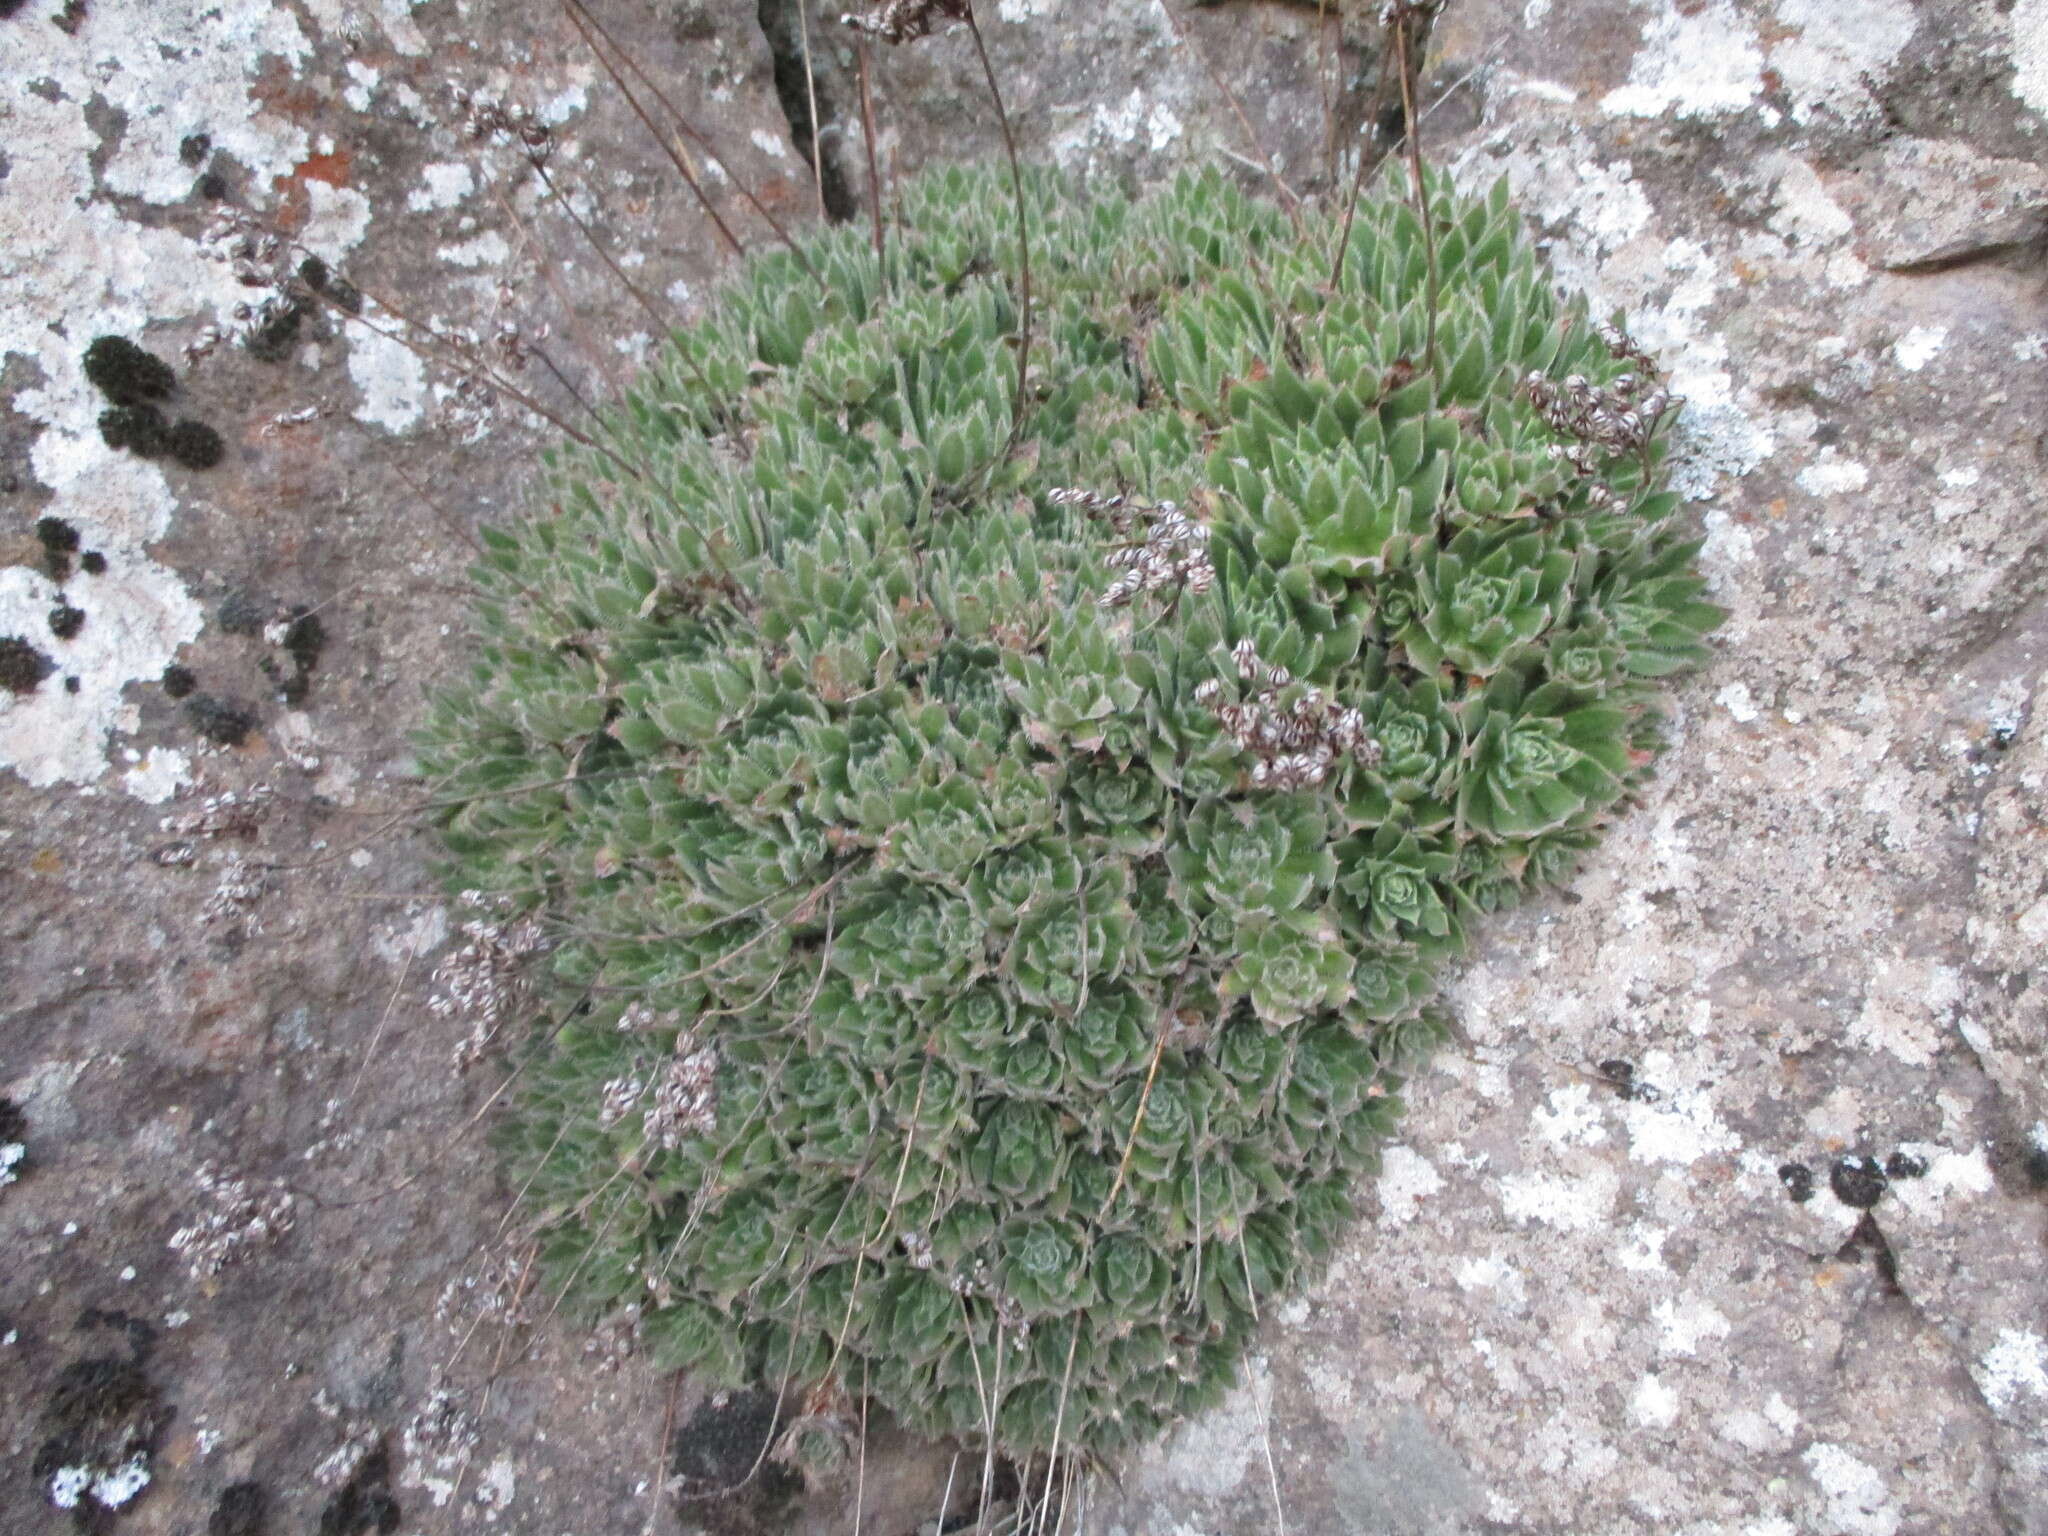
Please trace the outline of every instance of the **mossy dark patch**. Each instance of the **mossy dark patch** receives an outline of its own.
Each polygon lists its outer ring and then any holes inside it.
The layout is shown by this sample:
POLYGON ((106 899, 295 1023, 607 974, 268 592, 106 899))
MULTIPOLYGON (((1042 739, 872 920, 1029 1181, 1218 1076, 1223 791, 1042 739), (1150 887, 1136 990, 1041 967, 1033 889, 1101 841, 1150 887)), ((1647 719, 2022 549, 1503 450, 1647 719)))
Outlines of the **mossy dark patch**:
POLYGON ((176 375, 166 362, 125 338, 108 335, 96 338, 85 351, 83 365, 87 378, 115 405, 134 405, 168 396, 176 387, 176 375))
POLYGON ((765 1459, 763 1452, 782 1428, 777 1398, 770 1392, 755 1390, 723 1394, 707 1401, 673 1434, 670 1463, 682 1498, 690 1501, 693 1517, 715 1536, 752 1536, 786 1528, 779 1518, 804 1487, 802 1477, 781 1463, 765 1459))
POLYGON ((199 178, 195 188, 199 195, 211 201, 223 201, 229 196, 229 189, 225 179, 219 172, 210 172, 199 178))
POLYGON ((246 335, 243 342, 245 349, 260 361, 275 363, 287 360, 298 337, 307 310, 304 303, 289 303, 276 308, 257 326, 246 335))
POLYGON ((0 685, 18 696, 32 692, 55 670, 55 663, 43 652, 20 637, 0 637, 0 685))
POLYGON ((245 591, 238 591, 227 594, 216 609, 215 622, 226 633, 250 637, 259 636, 272 616, 273 609, 245 591))
POLYGON ((169 428, 160 410, 151 404, 112 407, 100 414, 99 429, 103 440, 110 448, 132 452, 143 458, 157 458, 165 452, 165 439, 169 428))
POLYGON ((220 463, 225 454, 224 441, 215 430, 203 423, 189 419, 180 421, 166 432, 164 440, 165 450, 172 458, 189 469, 206 471, 220 463))
POLYGON ((1888 1181, 1883 1167, 1874 1157, 1851 1155, 1837 1159, 1830 1172, 1830 1186, 1837 1199, 1851 1208, 1866 1210, 1875 1205, 1885 1191, 1888 1181))
POLYGON ((36 522, 35 531, 44 552, 44 568, 52 580, 60 584, 69 578, 73 554, 79 549, 80 539, 75 527, 66 520, 52 516, 45 516, 36 522))
POLYGON ((292 609, 286 625, 282 645, 291 663, 289 673, 268 656, 261 663, 263 671, 278 687, 280 700, 289 708, 301 708, 310 691, 311 676, 326 642, 324 627, 317 615, 303 607, 292 609))
POLYGON ((90 575, 97 576, 104 574, 107 569, 108 563, 104 554, 98 551, 87 551, 80 558, 79 562, 81 570, 90 575))
POLYGON ((68 36, 75 36, 85 20, 88 8, 85 0, 64 0, 64 4, 58 13, 50 18, 53 24, 68 36))
POLYGON ((180 143, 179 154, 181 162, 190 168, 196 169, 202 165, 210 152, 212 143, 209 133, 198 132, 186 136, 180 143))
POLYGON ((207 1536, 264 1536, 268 1522, 268 1493, 261 1484, 246 1479, 225 1488, 208 1520, 207 1536))
POLYGON ((364 1457, 346 1483, 322 1507, 316 1528, 317 1536, 359 1536, 372 1531, 384 1536, 397 1530, 402 1520, 401 1510, 389 1488, 390 1458, 388 1447, 380 1444, 364 1457))
POLYGON ((174 700, 181 700, 192 694, 196 687, 196 677, 190 668, 174 663, 166 666, 160 680, 161 686, 168 697, 174 700))
POLYGON ((80 546, 80 537, 75 527, 65 519, 53 516, 44 516, 36 522, 35 531, 39 541, 47 551, 76 552, 80 546))
POLYGON ((325 260, 316 255, 309 255, 298 265, 298 276, 308 289, 316 293, 321 293, 328 287, 332 272, 325 260))
POLYGON ((86 616, 85 611, 67 603, 61 603, 49 610, 48 621, 52 635, 61 640, 71 640, 81 632, 85 624, 86 616))
POLYGON ((16 1182, 29 1171, 31 1164, 25 1149, 28 1133, 27 1116, 11 1098, 0 1097, 0 1184, 16 1182), (13 1153, 10 1160, 3 1150, 10 1148, 22 1149, 13 1153))
MULTIPOLYGON (((134 1343, 131 1359, 101 1356, 75 1361, 62 1369, 43 1404, 39 1427, 44 1435, 32 1463, 32 1475, 47 1497, 57 1474, 74 1469, 92 1478, 113 1476, 140 1461, 145 1468, 173 1411, 144 1369, 147 1347, 134 1343)), ((106 1509, 88 1492, 72 1507, 75 1527, 89 1531, 102 1523, 106 1509)))
POLYGON ((240 747, 259 722, 254 712, 229 701, 224 701, 208 694, 200 694, 191 698, 186 705, 187 720, 201 736, 220 745, 231 747, 240 747))

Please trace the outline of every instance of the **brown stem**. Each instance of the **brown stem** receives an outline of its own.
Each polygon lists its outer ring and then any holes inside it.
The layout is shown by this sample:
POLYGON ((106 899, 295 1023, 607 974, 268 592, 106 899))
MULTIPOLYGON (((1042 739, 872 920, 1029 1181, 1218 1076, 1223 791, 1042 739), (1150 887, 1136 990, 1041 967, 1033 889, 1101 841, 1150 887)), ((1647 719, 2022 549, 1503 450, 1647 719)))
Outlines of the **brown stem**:
POLYGON ((856 34, 859 86, 861 99, 863 139, 868 173, 869 195, 873 225, 873 246, 879 263, 884 255, 884 233, 882 207, 882 193, 876 157, 876 131, 870 83, 869 52, 865 36, 856 34))
POLYGON ((1413 193, 1424 242, 1428 273, 1425 367, 1434 375, 1437 363, 1436 348, 1437 314, 1440 284, 1433 216, 1424 180, 1420 141, 1414 101, 1416 63, 1410 52, 1406 17, 1396 17, 1395 36, 1402 89, 1406 145, 1413 193))
POLYGON ((1383 50, 1377 60, 1373 95, 1369 103, 1351 189, 1346 205, 1342 228, 1331 271, 1330 286, 1333 295, 1341 290, 1342 273, 1355 216, 1370 167, 1375 169, 1381 160, 1369 153, 1378 134, 1377 124, 1386 88, 1386 57, 1383 50))
MULTIPOLYGON (((823 280, 799 245, 746 183, 732 173, 709 139, 689 122, 661 88, 585 7, 582 0, 561 0, 565 8, 570 8, 592 28, 617 52, 626 65, 649 89, 683 135, 695 143, 739 191, 811 277, 822 284, 823 280)), ((681 171, 709 212, 710 205, 682 159, 628 93, 629 102, 681 171)), ((608 74, 625 89, 623 81, 600 53, 608 74)), ((577 21, 578 28, 589 41, 581 21, 577 21)), ((730 232, 720 225, 730 241, 730 232)))
POLYGON ((1291 221, 1299 228, 1299 211, 1301 200, 1281 175, 1271 156, 1267 153, 1236 95, 1210 63, 1205 53, 1187 36, 1170 7, 1162 5, 1160 9, 1174 33, 1177 41, 1195 57, 1212 84, 1230 107, 1260 165, 1281 195, 1291 221))
MULTIPOLYGON (((644 109, 614 65, 599 47, 590 29, 594 27, 610 41, 609 37, 577 0, 561 0, 566 15, 633 111, 667 155, 733 255, 744 256, 744 247, 714 207, 694 173, 644 109)), ((621 53, 631 66, 630 56, 621 53)))
POLYGON ((978 23, 969 5, 966 9, 966 18, 997 114, 1011 171, 1017 214, 1017 233, 1021 274, 1021 309, 1018 369, 1010 437, 1013 442, 1022 428, 1027 407, 1027 370, 1031 342, 1032 282, 1028 248, 1028 227, 1020 164, 1012 129, 978 23))

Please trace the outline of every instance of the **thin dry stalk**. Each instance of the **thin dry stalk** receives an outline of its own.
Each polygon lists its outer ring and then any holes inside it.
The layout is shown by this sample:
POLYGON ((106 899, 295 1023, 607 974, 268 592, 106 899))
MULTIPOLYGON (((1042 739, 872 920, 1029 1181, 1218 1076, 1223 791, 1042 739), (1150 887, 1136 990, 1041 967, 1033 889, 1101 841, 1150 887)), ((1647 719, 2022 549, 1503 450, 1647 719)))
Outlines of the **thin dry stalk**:
POLYGON ((678 1396, 685 1372, 679 1368, 671 1377, 660 1435, 656 1449, 654 1474, 650 1481, 650 1510, 642 1536, 654 1536, 661 1522, 661 1499, 666 1479, 663 1474, 667 1464, 678 1396))
POLYGON ((998 118, 1010 169, 1016 206, 1018 244, 1021 276, 1020 327, 1017 376, 1010 438, 1014 442, 1021 431, 1028 407, 1027 374, 1032 335, 1032 277, 1028 246, 1027 210, 1015 137, 979 26, 969 5, 964 14, 998 118))
POLYGON ((1419 62, 1411 53, 1409 14, 1404 10, 1395 15, 1395 39, 1402 92, 1408 162, 1417 215, 1422 231, 1428 271, 1425 366, 1433 375, 1438 364, 1436 339, 1440 284, 1434 220, 1424 176, 1414 93, 1419 62))
POLYGON ((1135 1150, 1136 1139, 1141 1129, 1163 1056, 1167 1038, 1175 1022, 1181 988, 1178 983, 1161 1020, 1145 1082, 1112 1187, 1097 1213, 1098 1221, 1108 1213, 1123 1185, 1135 1150))
POLYGON ((811 141, 811 156, 818 217, 822 223, 829 219, 823 182, 823 127, 819 118, 808 26, 808 0, 796 0, 800 40, 804 66, 811 141))
POLYGON ((865 35, 856 34, 856 50, 861 103, 863 142, 867 167, 874 250, 879 263, 884 256, 883 197, 876 156, 876 129, 870 81, 869 49, 865 35))
POLYGON ((1379 165, 1380 158, 1369 153, 1378 133, 1378 118, 1384 102, 1387 74, 1387 55, 1383 49, 1376 59, 1374 89, 1364 122, 1352 184, 1347 201, 1339 239, 1333 260, 1329 285, 1333 294, 1341 291, 1342 273, 1357 209, 1370 171, 1379 165))
MULTIPOLYGON (((713 205, 695 174, 641 105, 615 66, 598 45, 590 28, 604 31, 577 0, 561 0, 565 14, 633 111, 664 151, 732 254, 743 257, 744 247, 713 205)), ((621 56, 631 65, 631 56, 622 52, 621 56)))
MULTIPOLYGON (((682 114, 661 88, 585 7, 582 0, 562 0, 564 7, 572 7, 618 53, 628 69, 644 83, 675 124, 679 132, 698 146, 727 178, 814 280, 824 282, 798 243, 747 184, 732 173, 709 139, 682 114)), ((696 185, 682 159, 635 103, 635 110, 692 185, 696 185)), ((607 63, 607 71, 616 80, 620 79, 607 63)))
POLYGON ((1301 199, 1286 182, 1272 158, 1266 151, 1236 95, 1216 71, 1200 48, 1194 44, 1183 30, 1171 7, 1162 5, 1159 10, 1166 18, 1178 42, 1194 56, 1213 86, 1232 110, 1261 168, 1279 192, 1291 220, 1298 229, 1301 199))
MULTIPOLYGON (((1072 1374, 1082 1320, 1077 1316, 1072 1321, 1069 1348, 1063 1374, 1060 1399, 1055 1421, 1055 1430, 1049 1455, 1044 1496, 1041 1507, 1052 1507, 1054 1472, 1059 1463, 1059 1451, 1065 1412, 1069 1399, 1072 1374)), ((1064 1497, 1060 1505, 1061 1517, 1059 1524, 1064 1524, 1064 1497)))
MULTIPOLYGON (((529 161, 556 205, 561 208, 611 274, 639 304, 658 332, 664 334, 678 327, 673 313, 658 307, 652 298, 630 278, 611 255, 608 247, 576 212, 571 202, 556 184, 541 160, 530 157, 529 161)), ((696 363, 685 355, 694 370, 696 363)))

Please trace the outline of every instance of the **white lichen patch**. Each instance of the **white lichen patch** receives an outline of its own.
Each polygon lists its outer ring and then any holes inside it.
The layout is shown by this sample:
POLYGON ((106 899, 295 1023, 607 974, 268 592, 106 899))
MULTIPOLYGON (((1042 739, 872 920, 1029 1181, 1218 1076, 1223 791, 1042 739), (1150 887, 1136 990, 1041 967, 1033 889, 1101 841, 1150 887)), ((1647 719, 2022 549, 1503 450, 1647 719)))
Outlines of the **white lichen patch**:
POLYGON ((2030 1329, 2004 1328, 1996 1341, 1979 1359, 1973 1372, 1988 1403, 1995 1411, 2004 1412, 2026 1399, 2048 1400, 2048 1340, 2030 1329))
POLYGON ((1833 447, 1823 447, 1814 462, 1797 474, 1796 481, 1800 488, 1815 496, 1847 494, 1864 489, 1869 481, 1869 471, 1863 463, 1841 456, 1833 447))
POLYGON ((1902 1517, 1880 1472, 1842 1446, 1821 1441, 1807 1448, 1803 1458, 1824 1499, 1828 1528, 1848 1536, 1897 1536, 1902 1517))
POLYGON ((1893 357, 1899 368, 1909 372, 1919 372, 1939 353, 1948 340, 1949 330, 1946 326, 1913 327, 1893 345, 1893 357))
POLYGON ((408 194, 407 208, 415 212, 426 212, 453 207, 472 194, 475 188, 474 173, 465 161, 429 164, 421 171, 421 184, 408 194))
POLYGON ((1405 1224, 1419 1214, 1424 1201, 1441 1191, 1445 1182, 1432 1164, 1411 1148, 1394 1144, 1383 1153, 1377 1188, 1381 1206, 1381 1223, 1393 1226, 1405 1224))
POLYGON ((1503 1209, 1510 1219, 1521 1222, 1537 1222, 1565 1231, 1585 1232, 1610 1222, 1620 1183, 1614 1169, 1597 1165, 1578 1178, 1542 1173, 1519 1174, 1502 1178, 1497 1186, 1503 1209))
POLYGON ((1653 1373, 1645 1373, 1640 1379, 1629 1405, 1630 1418, 1636 1423, 1651 1428, 1665 1428, 1674 1423, 1678 1415, 1678 1398, 1676 1392, 1653 1373))
POLYGON ((2010 54, 2014 70, 2011 86, 2014 95, 2033 110, 2048 118, 2048 0, 2017 0, 2009 14, 2010 54))
POLYGON ((1856 0, 1847 25, 1841 0, 1774 0, 1778 32, 1768 49, 1768 65, 1792 100, 1791 114, 1794 122, 1805 123, 1824 109, 1846 119, 1870 115, 1877 109, 1873 91, 1886 79, 1895 61, 1911 42, 1919 23, 1910 0, 1856 0))
POLYGON ((1929 1066, 1953 1023, 1954 1012, 1963 995, 1962 975, 1951 966, 1892 955, 1876 964, 1860 1010, 1849 1029, 1850 1038, 1868 1048, 1886 1050, 1909 1066, 1929 1066))
POLYGON ((1600 104, 1610 114, 1653 118, 1671 112, 1688 117, 1719 115, 1744 109, 1757 97, 1764 58, 1754 27, 1729 0, 1711 0, 1703 6, 1658 8, 1646 26, 1643 43, 1632 64, 1628 84, 1609 93, 1600 104))
POLYGON ((1696 1357, 1703 1341, 1727 1337, 1732 1329, 1729 1320, 1710 1304, 1696 1297, 1681 1301, 1666 1297, 1653 1308, 1652 1318, 1658 1330, 1658 1348, 1661 1353, 1696 1357))
MULTIPOLYGON (((353 333, 347 361, 349 374, 360 396, 353 414, 357 420, 393 433, 402 433, 422 419, 427 406, 429 388, 424 363, 418 354, 394 336, 362 328, 353 333)), ((377 324, 387 329, 395 323, 387 315, 377 318, 377 324)))
POLYGON ((1225 1496, 1242 1483, 1263 1440, 1274 1380, 1262 1356, 1247 1359, 1243 1380, 1218 1407, 1184 1424, 1165 1445, 1163 1457, 1148 1463, 1148 1481, 1159 1479, 1185 1492, 1213 1500, 1225 1496))

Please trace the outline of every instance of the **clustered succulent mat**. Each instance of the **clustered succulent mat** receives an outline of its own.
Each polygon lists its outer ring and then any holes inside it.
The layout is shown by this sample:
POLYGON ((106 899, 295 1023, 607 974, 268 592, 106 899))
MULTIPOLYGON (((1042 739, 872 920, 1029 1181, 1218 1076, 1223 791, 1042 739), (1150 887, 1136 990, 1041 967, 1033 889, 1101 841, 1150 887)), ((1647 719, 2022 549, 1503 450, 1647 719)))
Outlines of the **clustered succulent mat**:
POLYGON ((534 952, 533 1058, 513 1087, 505 1143, 553 1285, 588 1313, 639 1304, 644 1340, 662 1362, 805 1394, 817 1420, 864 1389, 917 1430, 990 1440, 1007 1452, 1116 1449, 1219 1397, 1260 1311, 1327 1254, 1399 1108, 1400 1073, 1432 1039, 1431 978, 1473 919, 1567 873, 1658 750, 1656 679, 1698 658, 1715 622, 1659 470, 1666 399, 1646 358, 1551 289, 1501 189, 1471 201, 1432 178, 1436 320, 1421 222, 1398 196, 1361 205, 1333 288, 1340 216, 1287 216, 1205 173, 1140 203, 1040 175, 1027 181, 1035 312, 1025 420, 1015 421, 1018 250, 1006 179, 955 168, 908 185, 880 260, 859 228, 828 230, 746 264, 710 316, 675 335, 591 445, 554 455, 534 517, 485 537, 475 669, 435 702, 421 751, 474 922, 470 1004, 496 1015, 495 945, 534 952))

